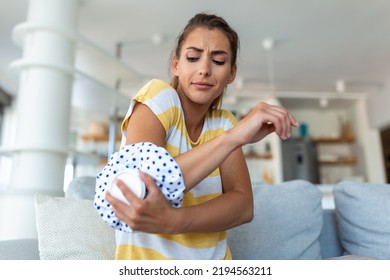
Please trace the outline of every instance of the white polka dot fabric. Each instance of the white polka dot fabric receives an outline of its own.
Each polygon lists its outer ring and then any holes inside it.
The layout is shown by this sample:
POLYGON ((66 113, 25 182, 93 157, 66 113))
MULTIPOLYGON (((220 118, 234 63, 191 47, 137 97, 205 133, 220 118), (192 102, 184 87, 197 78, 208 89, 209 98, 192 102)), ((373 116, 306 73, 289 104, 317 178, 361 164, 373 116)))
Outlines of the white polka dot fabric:
POLYGON ((148 142, 141 142, 123 147, 120 151, 114 153, 107 164, 98 175, 96 181, 96 190, 94 202, 97 210, 100 214, 101 218, 117 230, 132 232, 132 229, 126 224, 117 218, 111 206, 105 199, 105 194, 112 181, 118 173, 128 170, 139 170, 151 176, 155 182, 172 206, 176 208, 180 207, 183 199, 185 187, 180 168, 176 162, 165 149, 148 142))

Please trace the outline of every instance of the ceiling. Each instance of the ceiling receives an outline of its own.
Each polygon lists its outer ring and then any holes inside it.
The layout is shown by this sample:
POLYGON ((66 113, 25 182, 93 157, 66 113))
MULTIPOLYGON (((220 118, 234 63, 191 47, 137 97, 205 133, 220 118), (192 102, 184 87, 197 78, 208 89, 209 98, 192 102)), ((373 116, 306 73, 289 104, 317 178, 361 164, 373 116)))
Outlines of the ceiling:
MULTIPOLYGON (((238 76, 240 83, 236 83, 232 90, 238 94, 262 92, 270 90, 270 73, 274 75, 274 89, 278 92, 327 92, 335 92, 335 82, 341 79, 345 82, 346 92, 372 92, 379 91, 390 77, 390 1, 386 0, 258 0, 164 0, 145 0, 141 1, 127 0, 84 0, 79 10, 78 31, 81 35, 115 55, 117 43, 124 43, 121 59, 145 78, 169 78, 168 59, 173 48, 175 39, 190 17, 199 12, 211 12, 224 17, 239 34, 241 42, 241 47, 238 63, 238 76), (268 38, 274 39, 274 47, 271 52, 264 49, 262 42, 268 38), (274 70, 270 72, 271 64, 274 70)), ((11 39, 12 30, 15 25, 26 20, 28 0, 0 0, 0 80, 1 86, 11 92, 17 92, 17 76, 9 67, 10 63, 22 56, 21 50, 14 45, 11 39)))

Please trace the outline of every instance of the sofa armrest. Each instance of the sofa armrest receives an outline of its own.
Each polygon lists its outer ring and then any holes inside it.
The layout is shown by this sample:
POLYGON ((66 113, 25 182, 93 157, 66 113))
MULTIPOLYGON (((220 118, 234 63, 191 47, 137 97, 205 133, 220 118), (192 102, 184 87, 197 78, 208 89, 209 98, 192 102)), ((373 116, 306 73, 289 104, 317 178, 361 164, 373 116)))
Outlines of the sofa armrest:
POLYGON ((40 260, 38 246, 38 241, 35 239, 21 239, 17 240, 8 240, 0 241, 0 260, 40 260))

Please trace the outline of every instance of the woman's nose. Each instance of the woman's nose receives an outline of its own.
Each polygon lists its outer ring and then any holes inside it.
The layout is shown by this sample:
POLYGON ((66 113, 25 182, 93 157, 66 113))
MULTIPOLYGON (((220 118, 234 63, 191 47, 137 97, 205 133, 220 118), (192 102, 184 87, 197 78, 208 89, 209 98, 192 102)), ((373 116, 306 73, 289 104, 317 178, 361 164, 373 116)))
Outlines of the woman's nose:
POLYGON ((199 68, 199 74, 202 76, 209 76, 211 73, 211 64, 209 60, 207 59, 203 59, 200 61, 199 68))

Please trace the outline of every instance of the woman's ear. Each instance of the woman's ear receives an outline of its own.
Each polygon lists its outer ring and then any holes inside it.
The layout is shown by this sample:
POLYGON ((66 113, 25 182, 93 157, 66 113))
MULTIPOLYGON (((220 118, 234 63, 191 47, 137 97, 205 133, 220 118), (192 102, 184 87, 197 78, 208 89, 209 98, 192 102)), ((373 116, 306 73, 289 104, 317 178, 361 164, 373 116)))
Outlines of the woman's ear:
POLYGON ((179 76, 177 75, 178 69, 178 60, 176 56, 172 58, 171 69, 172 73, 176 76, 179 76))
POLYGON ((237 65, 234 65, 231 70, 231 74, 230 72, 227 82, 229 84, 231 84, 235 79, 237 71, 237 65))

